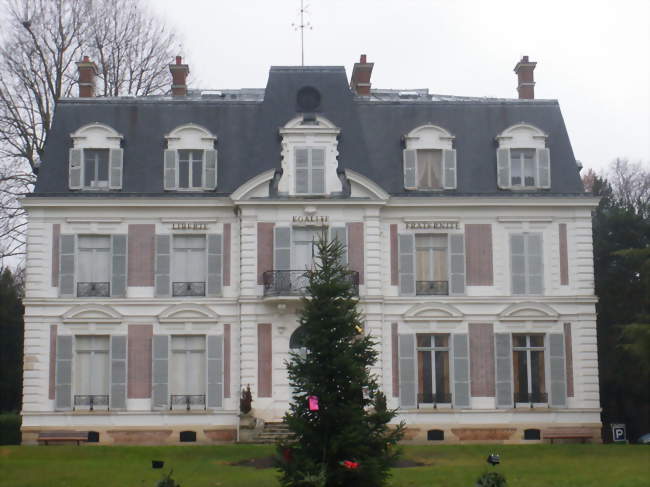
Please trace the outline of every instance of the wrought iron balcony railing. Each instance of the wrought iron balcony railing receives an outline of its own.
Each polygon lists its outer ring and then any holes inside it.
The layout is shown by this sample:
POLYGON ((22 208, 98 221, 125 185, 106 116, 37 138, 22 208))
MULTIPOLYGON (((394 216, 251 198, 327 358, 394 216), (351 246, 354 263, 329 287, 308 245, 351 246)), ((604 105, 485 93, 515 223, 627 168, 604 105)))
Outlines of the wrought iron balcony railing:
MULTIPOLYGON (((264 296, 299 296, 304 294, 309 281, 306 270, 273 270, 271 271, 265 271, 263 274, 264 296)), ((348 271, 349 278, 353 287, 354 294, 358 296, 359 290, 359 273, 356 271, 348 271)))
POLYGON ((418 405, 422 404, 426 405, 433 404, 433 407, 436 408, 438 404, 451 404, 452 400, 452 396, 451 393, 445 392, 438 392, 434 393, 418 393, 418 405))
POLYGON ((172 282, 172 294, 174 297, 191 296, 205 296, 205 282, 172 282))
POLYGON ((524 392, 514 392, 514 399, 515 405, 519 403, 519 404, 526 403, 531 405, 536 404, 544 404, 548 403, 548 394, 544 392, 530 392, 532 393, 524 392))
POLYGON ((416 281, 416 295, 449 295, 448 285, 448 281, 416 281))
POLYGON ((110 282, 77 282, 77 297, 110 297, 110 282))
POLYGON ((74 409, 81 408, 87 409, 91 411, 98 408, 105 410, 109 410, 109 395, 74 395, 74 409))
POLYGON ((196 409, 197 408, 192 406, 198 406, 203 409, 206 409, 206 395, 170 395, 170 411, 179 407, 184 407, 188 411, 192 409, 196 409))

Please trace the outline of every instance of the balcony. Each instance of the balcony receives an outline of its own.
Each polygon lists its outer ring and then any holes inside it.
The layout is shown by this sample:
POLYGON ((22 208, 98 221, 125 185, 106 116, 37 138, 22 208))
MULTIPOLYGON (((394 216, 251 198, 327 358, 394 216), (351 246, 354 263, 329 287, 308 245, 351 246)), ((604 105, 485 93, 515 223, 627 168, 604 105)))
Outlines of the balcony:
MULTIPOLYGON (((305 290, 309 282, 306 270, 274 270, 263 272, 264 297, 279 297, 292 296, 299 297, 305 295, 305 290)), ((348 271, 349 278, 353 287, 353 293, 358 296, 359 292, 359 273, 355 271, 348 271)))
POLYGON ((416 281, 416 295, 449 295, 448 281, 416 281))
POLYGON ((110 297, 110 282, 77 282, 77 297, 110 297))
POLYGON ((452 397, 451 393, 441 392, 437 392, 433 393, 418 393, 418 408, 423 407, 421 406, 437 408, 439 404, 449 407, 452 401, 452 397))
POLYGON ((548 402, 548 394, 544 392, 515 392, 514 397, 515 407, 524 405, 532 408, 535 405, 546 405, 548 402))
POLYGON ((74 395, 74 403, 73 410, 83 410, 94 411, 95 409, 108 410, 109 408, 109 395, 74 395))
POLYGON ((204 411, 206 408, 206 395, 170 395, 170 410, 184 409, 187 411, 199 409, 204 411))
POLYGON ((205 296, 205 282, 172 282, 172 295, 175 297, 188 297, 205 296))

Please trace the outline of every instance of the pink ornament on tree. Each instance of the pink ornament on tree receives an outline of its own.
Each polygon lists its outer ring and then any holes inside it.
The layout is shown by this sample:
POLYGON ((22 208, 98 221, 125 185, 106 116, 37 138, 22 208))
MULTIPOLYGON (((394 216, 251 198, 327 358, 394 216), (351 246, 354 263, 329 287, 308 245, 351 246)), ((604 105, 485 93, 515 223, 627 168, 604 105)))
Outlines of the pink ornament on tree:
POLYGON ((313 395, 308 397, 309 410, 312 411, 318 411, 319 409, 318 397, 313 395))

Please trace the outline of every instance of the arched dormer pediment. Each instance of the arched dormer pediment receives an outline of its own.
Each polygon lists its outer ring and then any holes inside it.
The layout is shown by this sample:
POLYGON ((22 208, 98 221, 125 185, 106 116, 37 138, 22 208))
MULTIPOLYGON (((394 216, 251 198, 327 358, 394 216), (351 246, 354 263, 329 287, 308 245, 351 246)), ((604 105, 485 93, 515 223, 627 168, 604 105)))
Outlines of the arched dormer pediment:
POLYGON ((83 126, 69 135, 73 140, 74 147, 105 147, 109 148, 112 147, 119 148, 123 136, 110 126, 99 122, 94 122, 83 126))
POLYGON ((426 124, 417 127, 404 136, 406 148, 409 149, 452 149, 453 141, 455 137, 447 130, 439 126, 431 124, 426 124))
POLYGON ((204 306, 191 304, 181 304, 171 306, 160 313, 157 317, 160 323, 215 323, 220 319, 219 315, 210 309, 204 306))
POLYGON ((294 130, 297 130, 301 132, 307 131, 314 132, 322 132, 329 133, 333 132, 337 134, 341 131, 336 125, 326 118, 318 115, 312 118, 306 117, 302 114, 299 116, 295 117, 287 122, 280 130, 280 134, 290 133, 294 130))
POLYGON ((559 317, 559 313, 551 307, 543 303, 527 302, 511 304, 501 312, 498 316, 499 321, 557 321, 559 317))
POLYGON ((201 148, 204 146, 211 149, 217 137, 204 127, 194 123, 186 123, 175 128, 168 134, 164 136, 169 145, 176 145, 182 141, 186 144, 194 148, 201 148))
POLYGON ((546 145, 547 134, 537 127, 528 123, 521 122, 507 128, 495 137, 499 143, 499 147, 522 148, 544 148, 546 145))
POLYGON ((428 303, 416 305, 405 312, 403 316, 404 321, 464 321, 464 315, 459 309, 452 305, 439 303, 428 303))
POLYGON ((425 124, 415 128, 403 137, 404 146, 402 162, 404 185, 405 190, 422 191, 436 191, 453 190, 457 188, 457 161, 456 151, 453 147, 454 136, 444 128, 431 124, 425 124))
POLYGON ((116 324, 122 323, 123 319, 123 315, 110 306, 93 304, 74 306, 64 314, 62 318, 63 323, 69 324, 80 323, 93 323, 116 324))

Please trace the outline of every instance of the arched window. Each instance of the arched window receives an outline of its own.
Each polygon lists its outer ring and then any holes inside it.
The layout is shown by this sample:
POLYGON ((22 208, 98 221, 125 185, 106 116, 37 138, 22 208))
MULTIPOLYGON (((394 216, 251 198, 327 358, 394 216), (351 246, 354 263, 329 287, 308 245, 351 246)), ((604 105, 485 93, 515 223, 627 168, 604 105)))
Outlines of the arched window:
POLYGON ((497 136, 498 145, 497 154, 497 176, 499 189, 530 190, 550 187, 551 182, 549 149, 546 147, 547 135, 539 129, 529 124, 521 123, 509 127, 497 136))
POLYGON ((456 151, 453 147, 453 136, 443 128, 432 125, 425 125, 416 128, 404 136, 405 148, 403 152, 404 184, 405 189, 430 191, 434 190, 455 189, 457 185, 456 166, 456 151))
POLYGON ((69 189, 75 189, 104 191, 111 190, 117 190, 122 188, 123 159, 123 151, 121 147, 122 136, 109 126, 99 123, 92 123, 82 127, 72 134, 73 146, 69 152, 69 189))
POLYGON ((299 326, 291 335, 289 345, 290 351, 304 357, 306 356, 307 350, 305 346, 305 330, 303 326, 299 326))
POLYGON ((215 146, 217 138, 203 127, 193 124, 185 124, 175 129, 166 136, 167 146, 164 155, 164 189, 175 191, 191 191, 214 190, 217 186, 217 153, 215 146))

